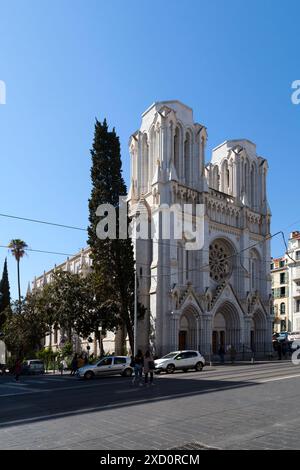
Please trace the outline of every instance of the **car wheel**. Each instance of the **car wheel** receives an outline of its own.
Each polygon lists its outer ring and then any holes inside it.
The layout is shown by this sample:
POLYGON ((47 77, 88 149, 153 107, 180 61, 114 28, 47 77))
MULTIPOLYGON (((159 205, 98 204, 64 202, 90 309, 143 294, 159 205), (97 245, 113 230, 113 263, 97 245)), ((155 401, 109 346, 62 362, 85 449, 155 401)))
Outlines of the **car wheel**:
POLYGON ((200 370, 201 372, 203 368, 203 364, 202 362, 198 362, 195 367, 196 371, 200 372, 200 370))
POLYGON ((170 374, 174 373, 175 369, 175 366, 173 364, 169 364, 166 368, 166 371, 169 375, 170 374))
POLYGON ((94 377, 94 373, 90 371, 87 371, 84 375, 84 379, 89 380, 93 379, 94 377))
POLYGON ((124 370, 122 374, 122 376, 127 377, 131 377, 132 375, 132 370, 128 368, 124 370))

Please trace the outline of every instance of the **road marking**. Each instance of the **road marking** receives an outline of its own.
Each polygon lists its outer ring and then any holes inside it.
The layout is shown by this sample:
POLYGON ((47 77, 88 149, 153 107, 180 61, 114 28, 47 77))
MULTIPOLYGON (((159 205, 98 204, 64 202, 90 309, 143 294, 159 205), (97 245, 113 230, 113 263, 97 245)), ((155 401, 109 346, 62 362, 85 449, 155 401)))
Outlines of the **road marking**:
MULTIPOLYGON (((27 395, 33 393, 45 393, 62 391, 73 390, 83 389, 90 388, 96 388, 98 384, 103 385, 108 385, 112 383, 117 384, 124 383, 124 379, 122 379, 117 382, 117 381, 106 382, 96 381, 92 384, 85 383, 85 385, 76 385, 65 387, 49 388, 45 389, 37 388, 28 388, 28 387, 27 384, 21 384, 27 388, 20 390, 20 393, 16 393, 0 394, 0 398, 8 397, 15 395, 27 395)), ((16 386, 19 387, 19 385, 15 384, 10 384, 8 383, 2 386, 5 387, 11 387, 15 388, 16 386)), ((99 393, 101 390, 99 388, 99 393)))
POLYGON ((17 396, 40 392, 42 390, 37 389, 33 389, 27 388, 26 389, 22 388, 23 389, 18 390, 12 385, 6 385, 5 388, 13 388, 13 391, 11 392, 5 393, 0 395, 1 399, 2 398, 13 396, 17 396))
POLYGON ((43 381, 50 382, 60 382, 64 381, 64 382, 72 379, 73 380, 75 379, 67 377, 62 376, 61 378, 54 378, 46 377, 42 379, 43 381))
POLYGON ((300 374, 296 374, 287 376, 273 378, 269 379, 259 379, 258 382, 261 383, 271 382, 275 381, 286 380, 288 379, 300 377, 300 374))
MULTIPOLYGON (((235 379, 243 380, 252 379, 257 379, 261 376, 267 375, 274 374, 274 370, 266 368, 262 370, 260 369, 233 369, 226 371, 214 371, 215 373, 211 371, 206 370, 200 373, 195 372, 191 372, 184 374, 179 373, 170 375, 162 375, 161 378, 168 379, 175 377, 180 380, 188 380, 192 377, 194 378, 195 376, 201 380, 226 380, 235 379), (204 373, 208 371, 208 374, 204 373)), ((294 365, 292 365, 288 367, 287 366, 287 370, 282 370, 285 368, 281 368, 278 370, 276 370, 277 374, 283 374, 295 370, 294 365)))
MULTIPOLYGON (((122 407, 131 406, 135 406, 141 404, 145 404, 145 399, 147 400, 146 404, 152 402, 156 402, 158 397, 156 396, 152 398, 147 396, 139 400, 123 402, 118 402, 91 408, 56 413, 54 414, 38 416, 30 418, 26 418, 18 420, 8 421, 4 422, 0 422, 0 428, 3 426, 10 425, 25 424, 46 419, 53 419, 94 412, 109 409, 120 408, 120 404, 122 407)), ((240 388, 240 385, 233 386, 229 384, 228 386, 211 388, 201 390, 197 390, 189 394, 189 396, 194 395, 199 395, 222 390, 231 390, 235 388, 240 388)), ((176 398, 184 398, 187 396, 186 392, 180 394, 176 394, 159 396, 159 400, 163 401, 176 398)))
POLYGON ((19 388, 20 387, 26 387, 30 384, 22 382, 9 382, 2 385, 5 387, 15 387, 19 388))

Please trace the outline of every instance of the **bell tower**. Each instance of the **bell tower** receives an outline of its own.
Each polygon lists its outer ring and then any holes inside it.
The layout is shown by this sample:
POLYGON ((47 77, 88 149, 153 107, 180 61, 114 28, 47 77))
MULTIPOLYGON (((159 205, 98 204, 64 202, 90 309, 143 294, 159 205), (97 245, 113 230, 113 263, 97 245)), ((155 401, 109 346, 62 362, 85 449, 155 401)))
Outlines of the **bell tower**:
POLYGON ((138 347, 145 349, 149 344, 160 354, 167 350, 170 345, 169 314, 171 309, 169 293, 173 284, 180 282, 178 269, 182 271, 186 258, 182 251, 182 240, 161 240, 161 206, 177 204, 181 206, 188 203, 197 204, 199 193, 207 190, 205 175, 205 147, 207 138, 206 127, 194 122, 192 109, 179 101, 154 102, 142 115, 141 128, 133 134, 129 141, 129 147, 131 159, 131 183, 129 195, 130 212, 133 218, 146 217, 149 223, 148 240, 138 238, 136 233, 133 238, 136 260, 139 300, 146 309, 145 318, 139 321, 138 336, 138 347), (154 235, 152 226, 156 227, 154 235))

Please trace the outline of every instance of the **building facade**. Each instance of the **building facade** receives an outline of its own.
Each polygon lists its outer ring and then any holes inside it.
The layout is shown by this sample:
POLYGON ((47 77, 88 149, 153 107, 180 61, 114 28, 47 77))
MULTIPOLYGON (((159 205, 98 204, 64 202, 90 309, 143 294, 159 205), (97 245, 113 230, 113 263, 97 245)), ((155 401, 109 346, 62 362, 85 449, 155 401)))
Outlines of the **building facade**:
POLYGON ((192 109, 178 101, 156 102, 142 114, 141 128, 131 136, 129 144, 131 159, 131 184, 129 196, 129 204, 135 230, 134 237, 139 299, 146 308, 146 314, 139 320, 138 335, 138 345, 144 349, 150 345, 158 355, 180 349, 198 349, 207 356, 217 353, 219 346, 233 345, 239 352, 251 350, 264 353, 271 350, 272 321, 271 308, 270 244, 269 240, 271 215, 267 199, 266 180, 268 167, 266 159, 257 155, 255 144, 246 139, 226 141, 213 150, 211 162, 205 166, 205 153, 207 134, 205 126, 194 122, 192 109), (203 218, 203 247, 197 250, 190 250, 185 235, 180 239, 174 236, 174 227, 169 239, 163 237, 162 207, 175 205, 183 208, 186 203, 192 207, 191 219, 194 223, 197 204, 204 208, 203 218), (148 221, 148 237, 140 236, 139 225, 141 218, 148 221), (155 235, 150 231, 155 227, 155 235))
POLYGON ((279 258, 272 258, 271 266, 272 284, 273 307, 274 313, 274 332, 286 331, 291 332, 296 331, 300 331, 300 231, 294 231, 290 233, 288 244, 288 250, 286 254, 279 258))
POLYGON ((300 331, 300 231, 293 231, 290 235, 288 243, 288 255, 286 255, 286 261, 288 268, 288 279, 289 301, 289 308, 291 324, 290 325, 291 327, 289 331, 300 331))
POLYGON ((272 258, 271 266, 272 286, 273 308, 274 321, 273 328, 273 333, 278 333, 286 331, 291 331, 291 321, 289 317, 289 273, 287 261, 287 257, 285 256, 278 258, 272 258))

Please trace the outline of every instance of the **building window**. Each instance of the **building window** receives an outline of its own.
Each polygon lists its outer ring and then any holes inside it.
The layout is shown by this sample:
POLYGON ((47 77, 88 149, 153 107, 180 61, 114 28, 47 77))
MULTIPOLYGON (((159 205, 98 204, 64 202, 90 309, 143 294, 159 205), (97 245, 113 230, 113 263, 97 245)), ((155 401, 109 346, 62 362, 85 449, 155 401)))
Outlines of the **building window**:
POLYGON ((209 258, 210 272, 210 276, 214 281, 219 283, 223 282, 226 278, 230 277, 232 270, 232 254, 229 249, 226 243, 221 240, 217 240, 212 243, 209 247, 209 258))
POLYGON ((230 183, 230 176, 229 169, 227 169, 226 172, 226 178, 227 188, 229 191, 230 183))
POLYGON ((280 305, 280 314, 283 315, 285 314, 285 304, 283 301, 280 305))
POLYGON ((286 331, 286 322, 285 320, 281 320, 280 325, 280 330, 281 332, 286 331))
POLYGON ((295 305, 296 311, 296 312, 300 312, 300 299, 296 299, 295 305))
POLYGON ((274 268, 274 263, 271 263, 271 270, 275 269, 274 268))
POLYGON ((279 267, 284 267, 285 261, 280 261, 279 263, 279 267))
POLYGON ((280 297, 285 297, 286 295, 286 291, 285 287, 280 287, 280 297))
POLYGON ((286 278, 285 273, 280 273, 280 284, 285 284, 286 282, 286 278))
POLYGON ((300 250, 296 251, 296 260, 300 260, 300 251, 298 251, 300 250))

